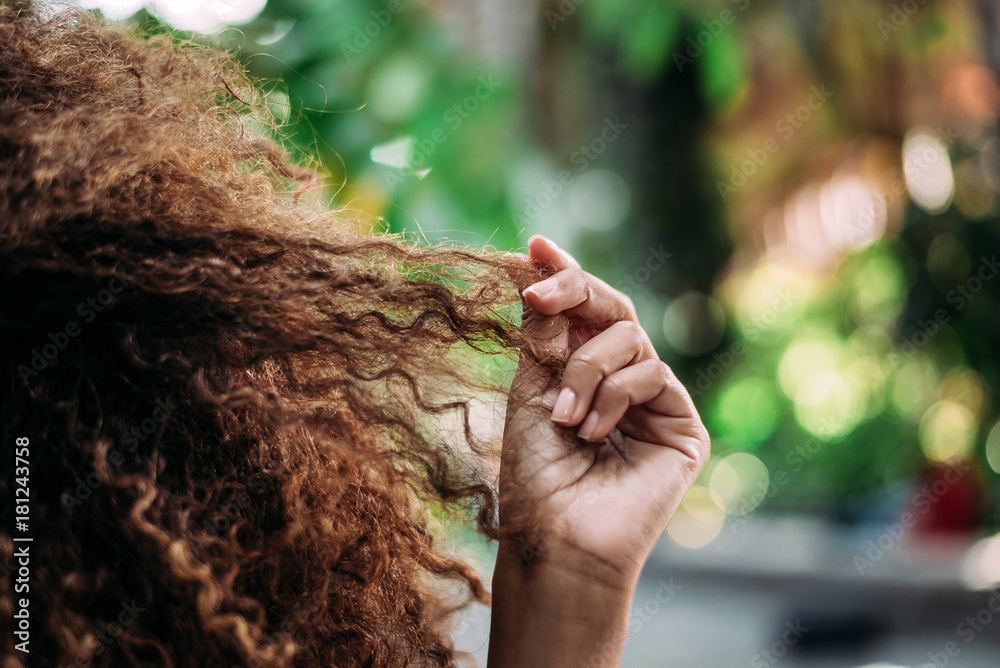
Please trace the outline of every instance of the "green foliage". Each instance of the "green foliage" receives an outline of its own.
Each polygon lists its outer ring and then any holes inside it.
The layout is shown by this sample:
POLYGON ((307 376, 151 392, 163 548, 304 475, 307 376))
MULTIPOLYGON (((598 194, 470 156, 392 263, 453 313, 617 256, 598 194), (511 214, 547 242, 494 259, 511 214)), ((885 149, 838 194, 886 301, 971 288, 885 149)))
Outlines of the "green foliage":
MULTIPOLYGON (((937 122, 925 110, 942 86, 912 86, 937 64, 943 81, 953 81, 946 63, 976 61, 961 37, 979 29, 969 17, 933 6, 884 35, 879 32, 882 7, 867 3, 682 2, 675 0, 588 0, 545 5, 527 39, 469 20, 465 7, 449 12, 411 0, 273 0, 259 19, 221 40, 238 51, 252 73, 272 82, 267 102, 281 121, 281 138, 298 156, 314 156, 331 184, 334 204, 360 210, 379 227, 423 239, 516 249, 535 231, 557 236, 592 272, 629 291, 662 355, 689 386, 716 440, 716 461, 735 450, 753 453, 771 472, 792 470, 802 444, 818 442, 817 449, 768 502, 774 507, 828 512, 847 500, 915 477, 934 452, 934 419, 956 432, 973 431, 968 451, 992 492, 993 522, 1000 518, 1000 476, 986 462, 985 437, 996 420, 1000 371, 996 350, 1000 281, 987 282, 973 298, 955 296, 999 246, 996 222, 995 115, 947 148, 957 181, 955 201, 934 212, 913 204, 901 188, 882 239, 830 254, 827 264, 790 274, 768 273, 770 235, 796 198, 852 169, 882 189, 902 181, 901 138, 916 124, 937 122), (692 290, 721 303, 727 322, 702 353, 681 354, 658 326, 671 299, 692 290), (730 198, 720 202, 717 185, 771 138, 779 140, 730 198), (794 120, 814 86, 831 85, 834 98, 794 120), (526 47, 513 57, 497 58, 481 45, 486 36, 526 47), (791 305, 770 321, 762 319, 781 290, 795 292, 791 305), (600 134, 608 118, 617 118, 628 127, 610 143, 600 134), (667 264, 650 271, 650 248, 672 253, 667 264), (625 223, 606 223, 622 190, 616 205, 625 223), (525 202, 537 204, 538 216, 524 217, 525 202), (947 320, 927 329, 942 309, 947 320), (905 79, 912 88, 885 89, 905 79), (790 114, 795 125, 775 125, 790 114)), ((510 360, 499 359, 483 372, 493 380, 511 372, 510 360)), ((996 73, 987 71, 994 88, 976 92, 985 101, 996 95, 996 73)), ((954 99, 941 107, 957 113, 954 99)))

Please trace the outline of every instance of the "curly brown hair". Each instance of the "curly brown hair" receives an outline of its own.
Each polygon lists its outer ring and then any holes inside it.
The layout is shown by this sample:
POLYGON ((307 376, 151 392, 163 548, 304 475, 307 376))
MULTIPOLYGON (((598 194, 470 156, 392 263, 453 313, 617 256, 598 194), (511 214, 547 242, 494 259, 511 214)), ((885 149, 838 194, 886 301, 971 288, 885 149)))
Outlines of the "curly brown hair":
MULTIPOLYGON (((442 246, 418 247, 388 235, 364 234, 346 214, 325 210, 319 202, 316 172, 295 166, 266 134, 270 123, 257 86, 228 54, 167 38, 125 33, 78 9, 47 17, 19 2, 0 8, 0 327, 8 379, 0 387, 0 562, 14 563, 14 488, 15 444, 30 443, 31 654, 15 652, 11 633, 0 639, 4 668, 35 666, 375 666, 454 665, 457 659, 448 637, 452 612, 472 601, 489 602, 489 595, 473 568, 435 546, 431 511, 470 517, 487 537, 500 538, 495 480, 482 460, 500 445, 472 429, 469 397, 503 390, 504 364, 489 374, 476 360, 538 356, 519 328, 520 298, 498 254, 442 246), (468 592, 456 598, 452 581, 468 592)), ((13 615, 19 597, 13 574, 0 580, 0 616, 13 615)), ((560 361, 541 359, 558 376, 560 361)))

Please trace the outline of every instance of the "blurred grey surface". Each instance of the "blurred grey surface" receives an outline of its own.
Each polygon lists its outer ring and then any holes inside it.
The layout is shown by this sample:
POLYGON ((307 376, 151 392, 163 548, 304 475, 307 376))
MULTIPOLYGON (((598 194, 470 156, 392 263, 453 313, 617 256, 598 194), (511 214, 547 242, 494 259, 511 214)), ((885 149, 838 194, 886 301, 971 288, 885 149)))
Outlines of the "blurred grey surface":
MULTIPOLYGON (((965 576, 971 539, 900 540, 869 566, 854 557, 867 558, 871 537, 865 533, 812 519, 784 518, 754 518, 738 531, 726 529, 709 545, 697 550, 684 549, 663 537, 647 564, 633 600, 629 634, 621 665, 626 668, 713 668, 781 666, 787 668, 995 668, 1000 665, 1000 592, 972 590, 965 576)), ((481 606, 467 612, 458 626, 457 648, 470 652, 481 667, 486 665, 489 613, 481 606)), ((594 661, 575 668, 599 666, 600 650, 596 647, 594 661)))

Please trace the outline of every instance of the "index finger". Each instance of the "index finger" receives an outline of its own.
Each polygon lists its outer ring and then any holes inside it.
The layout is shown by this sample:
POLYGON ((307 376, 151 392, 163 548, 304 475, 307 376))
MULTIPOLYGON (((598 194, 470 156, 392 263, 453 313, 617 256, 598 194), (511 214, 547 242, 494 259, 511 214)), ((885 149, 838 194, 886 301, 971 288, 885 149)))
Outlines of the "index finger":
POLYGON ((562 249, 552 241, 541 235, 534 235, 528 239, 528 253, 514 252, 503 253, 502 259, 508 275, 520 291, 554 273, 570 268, 580 268, 580 264, 569 253, 562 249), (540 276, 540 271, 547 272, 540 276))
POLYGON ((596 325, 609 324, 624 320, 638 322, 637 314, 630 298, 599 279, 577 268, 569 268, 531 286, 523 291, 523 297, 528 306, 541 314, 552 315, 563 312, 570 316, 596 325))
POLYGON ((573 268, 580 269, 581 265, 575 258, 552 241, 542 235, 533 235, 528 242, 529 257, 534 262, 542 266, 547 266, 557 271, 573 268))
POLYGON ((556 271, 554 275, 539 281, 531 280, 519 284, 526 305, 538 313, 545 315, 555 315, 563 312, 572 317, 597 325, 609 325, 622 320, 638 322, 638 318, 630 298, 594 276, 582 270, 578 260, 543 235, 533 235, 528 242, 528 255, 520 253, 504 255, 508 265, 508 273, 518 283, 517 275, 527 279, 529 272, 522 271, 531 265, 556 271))

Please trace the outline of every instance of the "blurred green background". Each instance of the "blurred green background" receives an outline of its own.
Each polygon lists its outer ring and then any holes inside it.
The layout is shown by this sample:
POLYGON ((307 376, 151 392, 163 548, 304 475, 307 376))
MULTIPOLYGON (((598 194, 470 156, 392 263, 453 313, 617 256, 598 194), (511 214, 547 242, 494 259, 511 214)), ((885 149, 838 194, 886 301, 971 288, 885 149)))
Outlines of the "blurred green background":
POLYGON ((997 191, 1000 186, 1000 144, 997 140, 1000 51, 995 3, 970 0, 786 0, 269 0, 203 2, 159 2, 132 15, 141 3, 90 2, 125 20, 164 23, 238 53, 252 74, 264 80, 281 139, 296 155, 317 158, 331 200, 366 224, 428 240, 518 250, 532 233, 545 233, 576 255, 586 268, 631 296, 655 345, 692 392, 713 437, 713 458, 669 529, 673 541, 694 548, 710 543, 726 526, 762 511, 817 514, 847 523, 898 516, 902 509, 918 507, 920 531, 994 532, 1000 523, 1000 425, 996 408, 1000 385, 997 191), (972 468, 942 485, 942 465, 969 462, 972 468), (918 494, 934 502, 919 511, 918 494))

